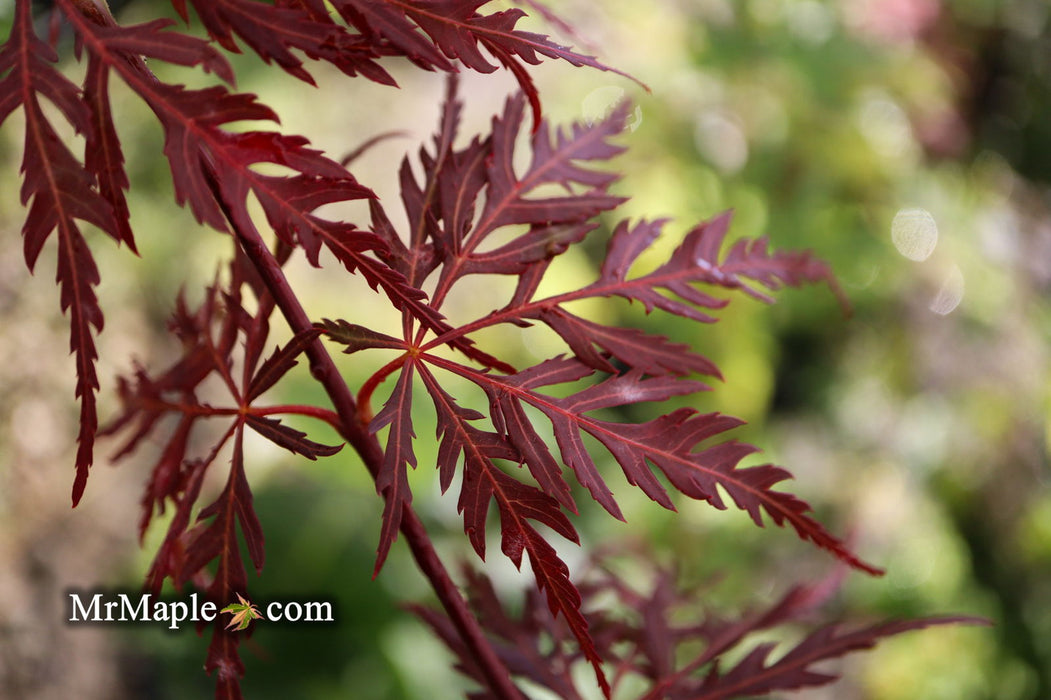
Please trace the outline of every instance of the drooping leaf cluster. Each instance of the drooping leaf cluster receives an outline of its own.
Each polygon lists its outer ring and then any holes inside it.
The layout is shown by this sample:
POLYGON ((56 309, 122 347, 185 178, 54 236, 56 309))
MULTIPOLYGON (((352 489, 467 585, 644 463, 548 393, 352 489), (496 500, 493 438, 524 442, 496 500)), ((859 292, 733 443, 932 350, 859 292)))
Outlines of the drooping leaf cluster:
MULTIPOLYGON (((645 553, 632 552, 634 569, 642 562, 650 574, 642 591, 624 582, 612 556, 594 559, 582 574, 580 588, 592 622, 594 643, 610 669, 612 691, 622 697, 626 688, 639 689, 636 696, 644 700, 724 700, 728 698, 765 697, 770 693, 825 685, 838 679, 824 662, 871 647, 886 637, 945 623, 989 624, 980 618, 953 616, 892 620, 855 626, 815 622, 819 609, 838 592, 846 571, 840 566, 816 583, 795 585, 772 603, 733 615, 698 605, 697 595, 680 586, 674 568, 658 566, 645 553), (790 644, 767 641, 773 632, 782 638, 798 640, 790 644)), ((518 612, 511 613, 487 575, 465 565, 464 574, 476 613, 509 669, 517 675, 565 700, 590 697, 574 671, 581 661, 565 622, 555 617, 535 591, 526 591, 518 612)), ((477 663, 461 644, 447 618, 424 606, 412 608, 456 653, 459 671, 472 679, 481 677, 477 663)), ((471 700, 490 698, 491 694, 477 693, 471 700)))
MULTIPOLYGON (((112 118, 108 83, 114 75, 145 102, 163 128, 175 202, 188 207, 199 223, 232 236, 236 253, 230 266, 192 311, 180 296, 171 324, 184 353, 163 372, 140 368, 118 383, 124 409, 104 431, 126 435, 116 457, 129 457, 148 438, 164 442, 143 495, 140 535, 158 512, 174 511, 147 580, 147 587, 197 585, 222 605, 232 604, 248 585, 239 536, 257 573, 264 566, 263 535, 246 475, 244 441, 247 429, 308 460, 334 455, 340 448, 317 443, 276 416, 296 414, 326 421, 343 436, 369 469, 385 502, 376 563, 377 574, 401 531, 449 615, 450 626, 431 620, 493 697, 514 697, 505 680, 521 671, 495 651, 451 585, 413 511, 410 468, 418 467, 414 416, 425 410, 437 416, 438 472, 443 492, 460 476, 458 504, 468 542, 484 560, 490 513, 499 519, 500 550, 519 568, 527 558, 548 612, 563 622, 607 697, 616 656, 587 615, 580 591, 550 537, 576 542, 574 480, 611 516, 622 519, 609 466, 663 507, 675 509, 675 495, 746 511, 755 523, 784 526, 858 570, 879 573, 811 517, 808 503, 775 487, 791 475, 779 466, 741 464, 756 449, 725 436, 740 420, 686 408, 661 412, 660 404, 707 390, 699 376, 720 377, 716 365, 681 342, 641 330, 599 323, 574 311, 573 302, 606 297, 698 323, 711 323, 735 292, 762 299, 783 286, 833 282, 829 267, 806 252, 772 252, 763 238, 726 243, 730 215, 721 214, 692 228, 662 265, 639 273, 636 263, 662 233, 665 220, 610 223, 624 198, 610 190, 618 178, 605 164, 618 154, 628 108, 624 103, 599 122, 554 129, 545 120, 527 66, 548 58, 609 71, 594 59, 517 28, 522 10, 489 11, 487 0, 190 0, 172 0, 187 22, 191 5, 210 41, 174 31, 165 19, 123 27, 93 0, 55 0, 56 17, 70 27, 87 70, 80 86, 60 72, 56 48, 36 36, 30 0, 16 0, 12 34, 0 50, 0 123, 20 109, 25 121, 22 202, 28 206, 23 232, 26 262, 32 269, 46 240, 56 234, 61 308, 69 315, 81 410, 73 504, 84 493, 98 430, 95 338, 104 324, 95 289, 100 277, 80 228, 87 222, 134 251, 121 142, 112 118), (233 91, 235 74, 219 49, 236 52, 242 44, 301 81, 314 82, 303 59, 330 63, 347 76, 394 84, 384 64, 399 57, 432 72, 511 70, 520 86, 484 133, 465 140, 459 133, 462 104, 451 78, 434 142, 398 170, 407 229, 398 231, 388 210, 343 164, 310 147, 305 137, 258 128, 232 129, 233 122, 277 122, 277 115, 254 96, 233 91), (321 266, 323 250, 371 286, 402 321, 400 338, 356 324, 351 307, 340 320, 314 319, 283 274, 283 264, 300 250, 310 264, 321 266), (519 369, 477 337, 487 328, 545 326, 564 342, 564 353, 519 369), (594 282, 553 296, 539 294, 553 259, 595 237, 606 237, 606 253, 594 282), (515 291, 481 318, 455 319, 444 303, 457 284, 474 275, 511 276, 515 291), (302 353, 332 406, 270 405, 259 400, 294 367, 302 353), (329 354, 334 350, 395 354, 352 395, 329 354), (200 67, 222 82, 200 90, 163 82, 149 68, 157 62, 200 67), (367 199, 371 218, 366 228, 315 213, 324 205, 367 199), (218 498, 202 505, 202 485, 228 452, 231 464, 218 498), (634 422, 609 419, 607 408, 655 403, 652 419, 634 422), (486 398, 483 412, 449 392, 450 377, 468 382, 486 398), (57 112, 83 140, 84 158, 77 158, 50 120, 57 112), (293 330, 291 339, 263 359, 275 313, 293 330), (391 390, 373 416, 372 399, 382 384, 391 390), (264 175, 258 164, 282 165, 287 175, 264 175), (202 452, 195 437, 202 432, 218 437, 202 452), (550 426, 554 444, 545 442, 537 418, 550 426), (204 399, 221 386, 223 404, 204 399), (526 147, 524 168, 515 156, 526 147), (263 215, 250 214, 254 198, 263 215)), ((240 697, 239 635, 216 624, 205 667, 217 673, 217 697, 240 697)), ((916 623, 814 641, 840 653, 916 623)), ((764 688, 766 652, 725 674, 764 688)), ((488 607, 489 593, 477 578, 472 592, 488 607)))

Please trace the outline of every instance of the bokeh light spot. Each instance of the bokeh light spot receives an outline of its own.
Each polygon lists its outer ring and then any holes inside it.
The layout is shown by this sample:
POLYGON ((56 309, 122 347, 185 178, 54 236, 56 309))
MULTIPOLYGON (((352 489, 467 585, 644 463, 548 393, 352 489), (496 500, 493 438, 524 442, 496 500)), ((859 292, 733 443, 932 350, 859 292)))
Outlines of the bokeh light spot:
POLYGON ((919 208, 900 209, 892 221, 891 230, 892 241, 899 252, 905 257, 915 261, 922 261, 927 259, 933 251, 937 243, 938 233, 937 225, 932 215, 926 210, 919 208))
POLYGON ((941 315, 947 315, 957 308, 964 296, 964 276, 958 265, 953 265, 945 277, 938 291, 929 306, 930 310, 941 315))
POLYGON ((749 148, 746 136, 736 115, 716 111, 701 114, 695 125, 695 141, 698 151, 717 169, 724 174, 734 174, 741 170, 747 162, 749 155, 749 148))

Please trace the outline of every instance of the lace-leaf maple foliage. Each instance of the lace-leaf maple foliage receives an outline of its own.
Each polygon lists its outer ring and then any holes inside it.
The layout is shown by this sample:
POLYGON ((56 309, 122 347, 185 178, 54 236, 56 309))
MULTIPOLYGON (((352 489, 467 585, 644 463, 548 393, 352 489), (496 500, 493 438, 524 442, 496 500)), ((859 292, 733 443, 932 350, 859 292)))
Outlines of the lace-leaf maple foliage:
MULTIPOLYGON (((823 685, 838 679, 821 663, 874 645, 882 638, 939 624, 983 622, 974 618, 951 616, 885 621, 849 630, 838 624, 823 624, 802 636, 794 645, 771 661, 777 643, 753 641, 753 636, 779 628, 799 639, 800 622, 812 628, 814 613, 837 592, 845 576, 841 566, 816 583, 794 586, 771 604, 733 616, 711 610, 697 613, 696 594, 679 588, 674 568, 650 564, 647 588, 641 591, 625 582, 616 565, 624 554, 610 551, 595 556, 586 566, 585 584, 579 587, 590 609, 594 644, 613 672, 611 681, 616 697, 626 697, 622 688, 642 688, 630 696, 646 700, 673 699, 708 700, 760 696, 773 692, 823 685), (726 668, 724 658, 732 654, 736 660, 726 668)), ((556 618, 536 591, 527 591, 517 613, 509 612, 486 575, 466 567, 464 575, 473 606, 507 666, 519 676, 565 700, 580 700, 590 695, 579 688, 575 651, 568 642, 573 636, 562 619, 556 618)), ((430 608, 413 606, 414 611, 456 652, 459 671, 472 678, 482 679, 477 663, 457 637, 448 619, 430 608)), ((637 547, 627 548, 637 565, 641 557, 637 547)), ((492 697, 483 693, 473 698, 492 697)))
MULTIPOLYGON (((225 606, 249 586, 238 535, 257 574, 264 565, 264 537, 245 472, 244 435, 249 430, 308 461, 356 452, 385 502, 374 571, 378 573, 400 532, 445 610, 420 613, 450 645, 486 697, 521 698, 513 679, 555 677, 506 653, 509 630, 530 625, 497 612, 500 604, 478 574, 468 574, 466 590, 486 621, 483 627, 454 583, 413 509, 409 467, 416 468, 414 416, 426 410, 437 416, 439 482, 444 493, 461 472, 458 506, 468 542, 483 560, 492 504, 498 516, 501 552, 520 568, 527 554, 545 610, 567 628, 573 651, 558 666, 583 658, 607 698, 626 669, 599 614, 587 610, 581 591, 549 538, 578 542, 571 478, 611 515, 622 520, 606 465, 618 464, 626 480, 663 507, 675 510, 674 492, 725 510, 729 505, 719 488, 760 527, 769 519, 865 573, 880 574, 810 516, 808 503, 774 487, 791 476, 781 467, 740 465, 756 449, 725 436, 740 420, 682 407, 638 423, 610 421, 596 411, 693 395, 708 388, 697 376, 720 377, 715 364, 686 345, 636 328, 605 325, 568 310, 573 301, 616 297, 660 313, 707 324, 737 291, 764 300, 779 287, 834 281, 827 265, 805 252, 770 252, 765 238, 724 244, 731 217, 725 213, 694 227, 662 265, 633 275, 634 264, 662 232, 664 220, 621 222, 612 227, 598 279, 576 290, 538 297, 551 261, 583 241, 601 236, 624 198, 609 191, 618 177, 604 166, 621 151, 627 104, 593 124, 554 130, 542 117, 540 98, 526 67, 547 58, 602 70, 610 69, 541 35, 517 29, 522 10, 487 11, 487 0, 278 0, 190 0, 209 41, 174 30, 167 19, 124 27, 93 0, 55 0, 55 19, 72 28, 78 58, 88 64, 81 86, 63 74, 56 47, 36 36, 31 0, 16 0, 11 34, 0 50, 0 123, 20 109, 25 123, 22 202, 28 205, 23 231, 25 260, 32 270, 47 239, 55 237, 61 309, 69 316, 81 411, 73 505, 86 489, 98 428, 95 338, 104 320, 94 289, 100 277, 81 229, 87 223, 135 251, 126 192, 130 185, 107 91, 114 76, 146 103, 163 128, 175 202, 189 207, 198 222, 232 237, 236 254, 194 309, 178 298, 170 326, 184 353, 163 371, 140 367, 117 384, 124 409, 100 433, 125 435, 115 457, 127 458, 149 437, 164 442, 143 494, 140 534, 168 507, 175 511, 146 579, 149 590, 194 585, 225 606), (399 57, 432 72, 511 70, 521 87, 484 133, 464 141, 459 134, 462 105, 451 79, 434 142, 398 170, 408 228, 397 231, 380 200, 340 163, 309 147, 306 137, 266 129, 230 130, 232 122, 277 122, 277 115, 253 95, 233 91, 235 73, 221 51, 238 51, 241 43, 299 80, 314 82, 302 59, 329 63, 348 76, 394 85, 384 63, 399 57), (400 338, 342 319, 314 319, 284 275, 283 265, 299 251, 316 267, 323 249, 384 297, 403 325, 400 338), (565 354, 519 369, 475 339, 481 331, 500 324, 547 327, 564 341, 565 354), (448 319, 442 309, 451 290, 470 275, 511 275, 517 284, 506 303, 480 319, 448 319), (267 405, 263 397, 305 358, 328 405, 267 405), (393 351, 395 356, 353 393, 330 354, 393 351), (199 90, 162 82, 148 66, 161 62, 202 68, 221 82, 199 90), (289 414, 314 418, 333 426, 352 448, 318 443, 280 420, 289 414), (323 205, 367 199, 371 220, 367 229, 314 213, 323 205), (231 455, 225 485, 214 502, 202 503, 202 484, 231 455), (448 389, 464 380, 481 391, 488 413, 468 406, 448 389), (59 136, 50 114, 64 118, 84 143, 82 159, 59 136), (205 422, 222 425, 216 441, 199 453, 192 438, 205 422), (266 353, 275 315, 292 329, 292 339, 266 353), (207 381, 225 387, 226 403, 202 399, 207 381), (385 383, 392 390, 373 416, 373 395, 385 383), (554 444, 543 441, 533 415, 550 424, 554 444), (515 166, 515 152, 526 144, 532 157, 523 169, 515 166), (281 165, 291 174, 266 176, 254 165, 281 165), (532 133, 523 133, 527 105, 532 113, 532 133), (254 197, 263 216, 248 211, 254 197)), ((652 697, 718 697, 823 683, 832 678, 804 670, 810 661, 869 646, 882 636, 959 618, 881 624, 848 634, 822 628, 772 665, 764 645, 726 672, 698 672, 731 646, 724 641, 683 671, 653 657, 638 667, 654 681, 652 697), (795 656, 808 662, 780 672, 795 656)), ((240 634, 215 623, 206 663, 220 699, 241 697, 240 634)), ((666 618, 669 609, 646 609, 647 625, 666 618)), ((189 22, 187 2, 172 0, 176 11, 189 22)))

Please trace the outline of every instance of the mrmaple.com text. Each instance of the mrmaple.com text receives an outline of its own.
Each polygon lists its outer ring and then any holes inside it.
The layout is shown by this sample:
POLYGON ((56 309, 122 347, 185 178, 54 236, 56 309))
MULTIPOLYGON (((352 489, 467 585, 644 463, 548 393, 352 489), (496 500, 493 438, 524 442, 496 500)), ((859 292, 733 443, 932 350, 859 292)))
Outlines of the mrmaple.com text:
MULTIPOLYGON (((156 598, 151 594, 106 594, 99 592, 89 594, 73 592, 68 594, 70 604, 67 621, 72 623, 166 623, 169 629, 176 630, 184 623, 213 622, 219 613, 218 606, 212 601, 200 601, 198 592, 191 594, 188 600, 165 600, 156 598)), ((286 602, 272 601, 265 606, 263 619, 276 622, 280 621, 310 623, 334 621, 332 602, 286 602)))

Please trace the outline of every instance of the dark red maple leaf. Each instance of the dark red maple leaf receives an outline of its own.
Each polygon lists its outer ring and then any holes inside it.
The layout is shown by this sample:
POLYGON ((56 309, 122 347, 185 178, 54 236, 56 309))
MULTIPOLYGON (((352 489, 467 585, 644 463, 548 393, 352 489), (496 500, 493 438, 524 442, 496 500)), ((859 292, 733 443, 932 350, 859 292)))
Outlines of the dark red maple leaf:
POLYGON ((538 93, 522 63, 538 65, 542 56, 564 60, 574 66, 584 66, 629 76, 596 60, 553 42, 545 35, 520 30, 515 27, 525 13, 517 8, 482 14, 480 10, 490 0, 386 0, 380 3, 369 0, 335 0, 332 4, 343 17, 365 35, 379 39, 423 68, 431 70, 455 71, 455 60, 475 71, 488 74, 497 68, 480 49, 484 48, 513 73, 533 106, 535 123, 539 124, 541 109, 538 93))
MULTIPOLYGON (((381 84, 394 85, 394 80, 376 61, 380 54, 372 43, 350 33, 332 21, 320 2, 280 2, 263 10, 255 0, 190 0, 205 28, 214 39, 227 50, 238 51, 234 35, 239 37, 267 62, 274 61, 290 74, 313 85, 313 78, 302 66, 302 62, 291 50, 299 50, 312 60, 322 60, 335 66, 349 76, 362 75, 381 84)), ((173 0, 173 5, 185 21, 189 18, 185 0, 173 0)))
MULTIPOLYGON (((61 141, 41 106, 40 97, 52 103, 78 133, 99 137, 100 122, 93 120, 92 110, 81 100, 78 88, 54 67, 58 54, 34 34, 30 3, 17 3, 10 37, 0 50, 0 115, 0 125, 20 106, 25 116, 25 138, 22 168, 24 177, 20 195, 23 205, 31 202, 22 230, 26 263, 32 270, 48 237, 57 230, 58 262, 57 272, 61 307, 70 317, 70 351, 76 355, 77 378, 76 393, 81 403, 76 470, 72 499, 75 506, 82 497, 93 458, 93 446, 98 423, 95 394, 100 386, 95 368, 97 353, 93 336, 103 328, 103 315, 93 288, 99 283, 99 274, 77 221, 91 223, 119 241, 133 242, 118 203, 123 202, 121 174, 109 168, 119 168, 119 157, 111 153, 116 162, 108 162, 104 154, 92 159, 95 172, 83 166, 61 141), (102 183, 118 201, 117 208, 96 189, 96 171, 108 176, 102 183)), ((98 88, 97 68, 88 73, 89 88, 98 88)), ((97 90, 88 90, 89 104, 96 104, 97 90)))

